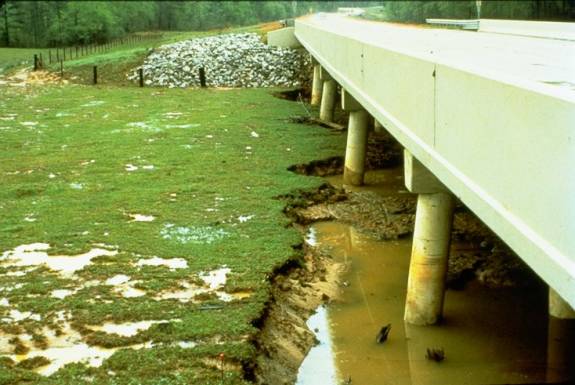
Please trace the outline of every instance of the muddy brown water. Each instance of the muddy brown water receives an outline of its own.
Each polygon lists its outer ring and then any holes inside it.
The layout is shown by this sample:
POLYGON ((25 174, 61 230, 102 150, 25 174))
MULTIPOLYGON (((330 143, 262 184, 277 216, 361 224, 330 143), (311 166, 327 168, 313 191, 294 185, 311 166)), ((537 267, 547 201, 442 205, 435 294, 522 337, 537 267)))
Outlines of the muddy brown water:
MULTIPOLYGON (((361 234, 349 225, 336 222, 321 222, 311 226, 316 246, 329 250, 336 260, 346 262, 348 269, 344 277, 346 286, 340 299, 319 310, 308 322, 320 342, 305 359, 298 374, 297 385, 326 384, 415 384, 453 385, 470 384, 527 384, 566 381, 566 363, 564 359, 551 353, 557 340, 553 335, 548 339, 548 325, 546 289, 543 285, 528 289, 490 289, 473 282, 460 291, 447 290, 446 294, 443 323, 439 326, 421 327, 404 324, 403 314, 412 239, 402 239, 394 241, 375 241, 361 234), (426 359, 426 348, 442 348, 445 353, 445 361, 438 363, 426 359), (390 322, 392 326, 388 340, 382 344, 376 343, 376 336, 381 327, 390 322)), ((397 170, 373 173, 367 176, 368 190, 390 194, 405 193, 401 178, 397 170)), ((331 183, 338 185, 338 177, 331 177, 331 183)), ((452 250, 461 246, 454 244, 452 250)))

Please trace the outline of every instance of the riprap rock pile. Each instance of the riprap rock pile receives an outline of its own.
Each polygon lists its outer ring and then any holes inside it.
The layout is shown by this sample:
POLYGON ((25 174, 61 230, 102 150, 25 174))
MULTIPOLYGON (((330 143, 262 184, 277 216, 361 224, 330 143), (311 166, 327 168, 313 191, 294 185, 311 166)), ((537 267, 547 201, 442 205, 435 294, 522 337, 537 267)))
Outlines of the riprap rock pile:
MULTIPOLYGON (((206 83, 208 87, 297 87, 303 84, 311 71, 309 57, 300 51, 286 48, 266 46, 255 33, 242 33, 221 35, 184 41, 162 46, 148 56, 143 65, 145 84, 153 86, 178 87, 191 87, 200 85, 199 74, 199 69, 203 67, 206 75, 206 83)), ((129 80, 138 80, 138 67, 127 76, 129 80)))

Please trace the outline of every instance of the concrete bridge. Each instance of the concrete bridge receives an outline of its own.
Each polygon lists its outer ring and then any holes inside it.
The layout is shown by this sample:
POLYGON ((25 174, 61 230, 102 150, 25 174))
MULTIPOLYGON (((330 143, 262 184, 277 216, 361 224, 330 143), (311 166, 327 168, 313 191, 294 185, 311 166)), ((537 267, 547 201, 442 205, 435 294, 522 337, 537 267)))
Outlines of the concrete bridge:
POLYGON ((363 21, 335 14, 318 14, 296 20, 293 29, 278 32, 276 37, 291 34, 291 43, 301 44, 312 56, 315 64, 312 104, 321 104, 320 119, 332 120, 337 86, 342 88, 342 109, 350 113, 344 179, 347 184, 362 184, 368 123, 372 117, 405 147, 405 172, 407 189, 419 194, 405 314, 406 321, 418 325, 434 324, 440 317, 442 311, 454 196, 460 199, 513 249, 550 286, 550 314, 559 318, 574 318, 575 294, 575 44, 570 23, 562 40, 560 22, 554 30, 553 38, 549 38, 547 22, 538 37, 538 22, 507 24, 504 33, 475 32, 412 27, 363 21), (523 29, 536 36, 521 36, 523 29))

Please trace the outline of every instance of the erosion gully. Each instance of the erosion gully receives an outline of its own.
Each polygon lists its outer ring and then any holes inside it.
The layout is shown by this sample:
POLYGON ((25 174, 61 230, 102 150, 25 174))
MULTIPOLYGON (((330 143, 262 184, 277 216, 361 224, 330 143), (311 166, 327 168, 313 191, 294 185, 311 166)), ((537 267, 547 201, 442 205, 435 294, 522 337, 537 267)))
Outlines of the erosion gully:
MULTIPOLYGON (((545 287, 490 289, 471 281, 463 290, 447 290, 444 317, 442 325, 427 327, 412 326, 404 323, 403 314, 411 246, 410 237, 389 241, 377 241, 364 236, 351 225, 335 221, 315 223, 309 227, 308 243, 327 251, 332 257, 346 265, 341 298, 319 308, 307 322, 308 327, 313 330, 319 343, 311 349, 300 368, 297 381, 297 385, 328 384, 443 384, 527 384, 563 381, 566 368, 548 352, 548 331, 554 327, 548 323, 545 287), (441 363, 426 359, 427 348, 442 348, 446 358, 441 363), (391 330, 387 341, 381 344, 376 342, 376 336, 381 327, 391 323, 391 330)), ((401 168, 368 172, 366 187, 352 187, 352 191, 374 191, 381 195, 406 194, 401 168)), ((336 187, 342 187, 341 176, 325 178, 336 187)), ((453 243, 452 252, 464 246, 453 243)))

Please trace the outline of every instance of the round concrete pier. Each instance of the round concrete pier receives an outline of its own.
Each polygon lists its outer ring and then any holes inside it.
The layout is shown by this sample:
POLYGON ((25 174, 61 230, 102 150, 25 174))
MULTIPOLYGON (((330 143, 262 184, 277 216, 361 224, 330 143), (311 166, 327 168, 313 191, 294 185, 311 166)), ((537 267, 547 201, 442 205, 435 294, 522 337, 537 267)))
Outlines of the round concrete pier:
POLYGON ((368 123, 369 115, 364 109, 350 112, 349 117, 349 121, 345 159, 345 165, 343 179, 344 184, 359 186, 363 184, 367 143, 368 133, 368 123))
POLYGON ((323 82, 323 87, 321 100, 320 113, 320 119, 328 122, 332 122, 333 120, 336 98, 336 83, 334 79, 330 79, 323 82))
POLYGON ((408 286, 404 318, 406 322, 416 325, 429 325, 437 323, 442 315, 446 276, 454 203, 452 194, 442 192, 427 194, 418 194, 416 218, 408 282, 408 286))
POLYGON ((312 89, 310 105, 319 105, 321 101, 323 83, 320 77, 321 75, 321 67, 319 64, 315 64, 313 70, 313 74, 312 89))

